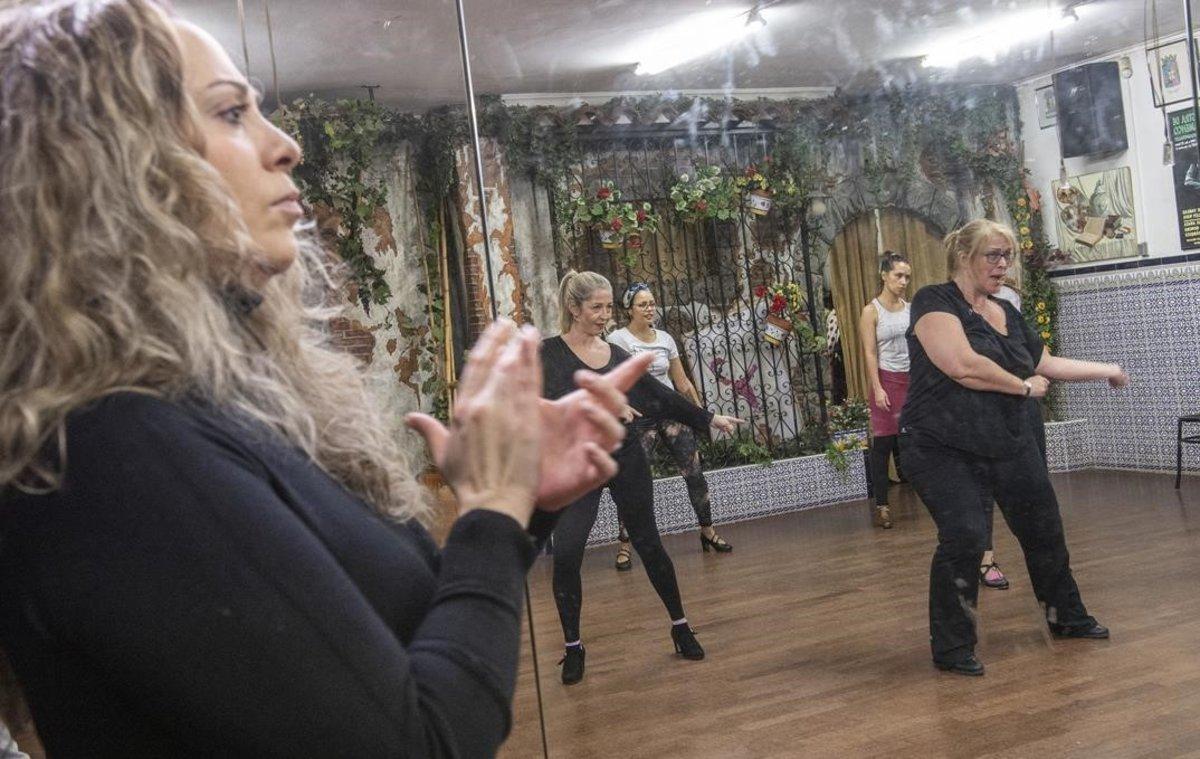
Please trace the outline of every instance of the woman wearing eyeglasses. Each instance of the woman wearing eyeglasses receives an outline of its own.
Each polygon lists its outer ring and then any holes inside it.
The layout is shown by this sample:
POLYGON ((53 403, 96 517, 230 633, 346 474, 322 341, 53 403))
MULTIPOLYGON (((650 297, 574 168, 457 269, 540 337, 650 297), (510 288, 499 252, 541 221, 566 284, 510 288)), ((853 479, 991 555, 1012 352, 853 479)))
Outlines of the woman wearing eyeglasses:
MULTIPOLYGON (((705 406, 684 370, 675 340, 668 332, 655 329, 656 301, 649 285, 639 282, 629 286, 620 301, 628 317, 628 326, 614 331, 606 339, 632 355, 648 352, 655 356, 649 374, 666 386, 673 389, 699 406, 705 406)), ((712 521, 709 491, 702 469, 697 441, 690 428, 672 419, 634 419, 629 428, 639 437, 647 455, 651 455, 659 439, 663 440, 672 455, 687 486, 689 497, 701 530, 700 542, 704 552, 730 553, 734 548, 715 532, 712 521)), ((619 535, 620 545, 616 561, 617 570, 624 571, 631 569, 631 552, 629 539, 622 523, 619 535)))
POLYGON ((1053 357, 1014 307, 996 296, 1014 260, 1016 247, 1011 230, 990 220, 974 220, 945 238, 951 281, 922 288, 912 302, 912 326, 908 332, 911 382, 901 421, 900 453, 904 471, 938 526, 938 543, 931 566, 930 613, 932 655, 936 668, 966 675, 983 675, 984 668, 975 655, 976 634, 974 620, 981 558, 988 543, 988 504, 994 499, 1023 550, 1034 592, 1043 609, 1052 634, 1061 638, 1107 638, 1110 632, 1087 613, 1072 575, 1057 500, 1035 437, 1029 405, 1046 394, 1051 381, 1107 380, 1114 389, 1126 386, 1130 377, 1117 365, 1053 357))

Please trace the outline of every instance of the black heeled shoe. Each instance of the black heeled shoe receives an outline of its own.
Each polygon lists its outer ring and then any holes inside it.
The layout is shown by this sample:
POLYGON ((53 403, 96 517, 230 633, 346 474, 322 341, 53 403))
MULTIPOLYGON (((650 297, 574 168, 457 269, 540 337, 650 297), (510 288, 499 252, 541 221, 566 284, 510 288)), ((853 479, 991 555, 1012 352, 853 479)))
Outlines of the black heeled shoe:
POLYGON ((701 532, 700 536, 700 540, 703 551, 707 553, 712 549, 719 553, 727 553, 732 552, 733 547, 720 536, 714 533, 714 538, 710 539, 701 532))
POLYGON ((934 666, 939 670, 969 676, 982 676, 985 672, 984 665, 976 658, 974 654, 971 654, 965 658, 952 662, 945 662, 934 660, 934 666))
POLYGON ((687 623, 672 625, 671 634, 676 653, 683 658, 691 660, 701 660, 705 658, 705 653, 695 636, 693 631, 687 623))
POLYGON ((1097 623, 1091 625, 1073 626, 1067 626, 1050 623, 1049 627, 1053 635, 1058 638, 1104 639, 1108 639, 1110 635, 1109 629, 1097 623))
POLYGON ((583 678, 585 666, 585 650, 582 645, 566 647, 564 657, 559 663, 562 667, 561 680, 564 685, 570 685, 580 682, 583 678))

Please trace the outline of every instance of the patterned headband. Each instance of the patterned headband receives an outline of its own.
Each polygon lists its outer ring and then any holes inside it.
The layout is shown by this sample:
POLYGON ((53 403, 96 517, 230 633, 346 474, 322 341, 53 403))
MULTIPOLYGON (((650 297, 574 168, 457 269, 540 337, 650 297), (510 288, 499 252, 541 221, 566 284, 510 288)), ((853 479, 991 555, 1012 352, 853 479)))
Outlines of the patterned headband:
POLYGON ((624 309, 628 310, 632 308, 634 299, 639 292, 652 290, 648 284, 641 282, 635 282, 629 286, 623 295, 621 303, 624 309))

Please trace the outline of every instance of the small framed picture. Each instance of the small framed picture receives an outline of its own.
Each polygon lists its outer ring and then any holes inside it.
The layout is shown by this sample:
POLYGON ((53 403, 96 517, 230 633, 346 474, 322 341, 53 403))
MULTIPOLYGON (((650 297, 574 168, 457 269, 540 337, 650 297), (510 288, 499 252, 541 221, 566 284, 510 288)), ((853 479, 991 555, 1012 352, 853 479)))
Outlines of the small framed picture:
POLYGON ((1154 102, 1158 108, 1192 99, 1194 77, 1189 75, 1191 68, 1185 40, 1175 42, 1149 49, 1147 51, 1154 102))
POLYGON ((1035 90, 1036 107, 1039 127, 1044 129, 1057 125, 1057 107, 1054 89, 1053 85, 1048 85, 1035 90))

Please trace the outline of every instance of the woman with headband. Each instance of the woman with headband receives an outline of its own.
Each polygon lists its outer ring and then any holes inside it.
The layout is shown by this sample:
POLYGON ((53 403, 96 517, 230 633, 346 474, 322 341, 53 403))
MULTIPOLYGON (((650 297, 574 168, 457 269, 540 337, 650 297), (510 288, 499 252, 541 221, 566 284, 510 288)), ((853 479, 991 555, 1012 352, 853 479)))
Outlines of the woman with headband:
MULTIPOLYGON (((656 301, 649 284, 638 282, 630 285, 622 296, 621 304, 628 317, 628 325, 611 333, 606 339, 632 355, 647 353, 655 356, 649 374, 666 387, 672 388, 699 406, 703 404, 694 386, 685 373, 676 342, 670 334, 654 327, 656 316, 656 301)), ((697 440, 690 428, 674 420, 640 417, 629 426, 639 438, 648 457, 652 454, 659 439, 666 444, 686 484, 689 498, 701 530, 700 543, 705 552, 729 553, 734 548, 715 532, 712 521, 709 488, 702 470, 697 440)), ((618 570, 629 570, 632 566, 629 539, 622 523, 619 535, 620 547, 617 555, 616 566, 618 570)))

